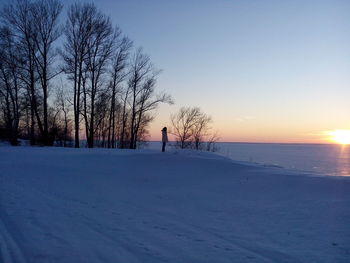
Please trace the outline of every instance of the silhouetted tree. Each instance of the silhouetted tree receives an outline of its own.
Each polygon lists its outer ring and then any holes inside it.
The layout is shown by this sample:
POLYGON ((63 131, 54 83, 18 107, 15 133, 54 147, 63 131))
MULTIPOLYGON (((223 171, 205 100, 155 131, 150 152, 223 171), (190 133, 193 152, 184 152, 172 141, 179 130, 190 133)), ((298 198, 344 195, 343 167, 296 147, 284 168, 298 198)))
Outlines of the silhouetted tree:
POLYGON ((175 136, 176 140, 177 146, 181 148, 194 148, 197 150, 203 149, 202 145, 207 138, 210 142, 209 149, 211 149, 213 144, 217 139, 217 135, 210 134, 210 123, 212 122, 211 117, 202 112, 199 107, 182 107, 177 114, 171 115, 172 131, 171 133, 175 136))
POLYGON ((17 77, 17 80, 23 82, 27 90, 27 95, 30 100, 31 122, 30 133, 31 143, 35 144, 35 129, 37 124, 40 135, 40 141, 48 146, 48 132, 49 128, 48 121, 48 97, 49 81, 54 77, 55 73, 51 72, 51 66, 53 62, 54 55, 53 48, 53 42, 59 37, 60 31, 58 27, 58 17, 63 6, 56 0, 39 0, 35 1, 25 0, 18 0, 11 4, 7 5, 2 9, 1 14, 3 24, 9 29, 16 45, 21 54, 16 61, 20 67, 20 73, 17 77))
POLYGON ((116 38, 117 39, 116 50, 113 55, 112 62, 112 67, 110 71, 111 78, 110 85, 111 92, 110 107, 109 119, 108 134, 108 148, 116 148, 116 125, 119 124, 116 119, 117 116, 121 114, 116 111, 121 109, 121 104, 118 100, 117 93, 122 93, 122 89, 121 84, 125 79, 128 74, 126 70, 128 57, 129 57, 129 52, 132 46, 132 42, 128 38, 124 37, 121 39, 119 39, 121 34, 119 33, 116 38))
POLYGON ((52 145, 58 142, 65 147, 70 139, 73 122, 75 147, 80 147, 80 132, 84 132, 89 147, 99 146, 113 148, 117 147, 135 149, 140 142, 148 137, 148 126, 154 118, 153 112, 160 103, 172 103, 171 97, 164 93, 157 93, 155 89, 158 72, 154 68, 148 56, 138 49, 130 59, 132 43, 127 37, 123 36, 120 28, 112 26, 110 18, 98 10, 94 4, 73 4, 68 8, 65 26, 61 27, 59 23, 59 16, 63 5, 57 0, 16 0, 1 9, 0 32, 0 137, 7 137, 15 145, 19 136, 30 140, 32 145, 39 142, 45 145, 52 145), (63 30, 65 37, 62 48, 58 48, 61 60, 58 60, 55 44, 63 30), (54 77, 64 71, 66 78, 60 87, 54 77), (55 100, 50 100, 51 88, 54 88, 55 100))
POLYGON ((96 112, 95 105, 97 97, 101 94, 98 93, 104 92, 102 85, 103 79, 102 80, 103 75, 107 70, 107 63, 109 58, 110 60, 112 53, 112 49, 115 43, 115 39, 116 35, 111 24, 110 18, 97 11, 91 16, 92 33, 88 41, 87 55, 85 61, 87 77, 86 81, 83 86, 84 106, 84 117, 86 129, 86 134, 88 146, 89 148, 93 148, 94 144, 94 138, 96 129, 95 124, 95 116, 96 112))
POLYGON ((35 34, 33 38, 35 46, 36 52, 35 56, 34 56, 43 96, 42 100, 43 116, 43 125, 42 138, 44 145, 52 144, 49 141, 48 109, 49 83, 52 78, 58 74, 52 70, 52 66, 56 53, 53 49, 53 43, 57 40, 61 33, 61 29, 58 25, 58 18, 62 8, 62 4, 56 0, 38 0, 32 4, 31 10, 34 21, 33 25, 35 34))
POLYGON ((2 132, 7 134, 0 137, 9 140, 12 145, 18 145, 19 127, 19 123, 21 115, 21 103, 22 89, 19 79, 19 72, 18 57, 20 53, 12 35, 8 28, 2 27, 4 28, 0 28, 0 105, 4 123, 4 127, 2 127, 2 132))
POLYGON ((164 93, 156 95, 154 89, 156 82, 156 77, 158 73, 154 69, 149 57, 142 52, 142 49, 138 49, 136 52, 132 61, 129 82, 128 81, 130 92, 130 103, 131 107, 130 138, 129 149, 136 149, 139 133, 141 126, 145 127, 153 118, 147 113, 157 108, 160 103, 173 103, 171 97, 164 93))
POLYGON ((21 66, 20 77, 21 81, 23 81, 27 91, 27 95, 30 102, 30 138, 31 144, 35 144, 35 127, 37 123, 41 135, 43 132, 43 128, 39 112, 39 95, 36 88, 37 80, 37 75, 35 63, 37 48, 35 41, 37 35, 33 13, 33 3, 28 0, 18 0, 13 3, 6 6, 1 10, 1 15, 3 24, 8 27, 21 53, 21 61, 17 64, 21 66))
POLYGON ((216 144, 217 142, 220 138, 217 130, 216 132, 215 132, 211 134, 210 134, 206 140, 206 147, 205 147, 207 151, 214 152, 218 151, 218 148, 216 144))
POLYGON ((61 87, 57 89, 55 102, 54 104, 56 112, 55 115, 53 128, 54 126, 57 133, 56 138, 61 142, 61 146, 66 147, 71 140, 72 125, 72 121, 70 117, 70 113, 71 109, 70 104, 67 102, 69 101, 66 94, 64 89, 62 85, 61 87))
POLYGON ((198 150, 201 148, 203 141, 204 143, 204 138, 209 135, 209 124, 212 122, 211 117, 203 113, 200 113, 200 114, 197 118, 191 132, 192 134, 195 149, 198 150))
POLYGON ((96 7, 92 4, 74 4, 68 8, 68 16, 64 31, 66 40, 64 44, 64 48, 61 53, 65 63, 64 68, 65 73, 68 74, 68 79, 73 82, 73 107, 74 113, 75 147, 79 149, 79 141, 81 105, 81 100, 82 88, 84 72, 86 71, 86 67, 84 64, 88 54, 88 48, 89 40, 91 37, 93 29, 92 24, 93 23, 92 18, 97 13, 96 7))

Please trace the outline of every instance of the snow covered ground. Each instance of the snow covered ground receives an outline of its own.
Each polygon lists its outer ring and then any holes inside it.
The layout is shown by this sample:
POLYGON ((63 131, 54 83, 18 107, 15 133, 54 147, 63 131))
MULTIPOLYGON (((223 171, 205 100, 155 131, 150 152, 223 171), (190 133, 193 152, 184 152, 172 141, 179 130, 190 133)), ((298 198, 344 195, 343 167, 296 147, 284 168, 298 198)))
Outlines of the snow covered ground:
POLYGON ((163 154, 153 150, 132 151, 127 150, 40 148, 1 146, 0 154, 0 262, 117 262, 126 263, 139 262, 146 263, 169 262, 179 263, 264 262, 350 262, 350 177, 318 177, 305 175, 279 168, 269 168, 239 163, 214 154, 185 151, 171 151, 163 154))

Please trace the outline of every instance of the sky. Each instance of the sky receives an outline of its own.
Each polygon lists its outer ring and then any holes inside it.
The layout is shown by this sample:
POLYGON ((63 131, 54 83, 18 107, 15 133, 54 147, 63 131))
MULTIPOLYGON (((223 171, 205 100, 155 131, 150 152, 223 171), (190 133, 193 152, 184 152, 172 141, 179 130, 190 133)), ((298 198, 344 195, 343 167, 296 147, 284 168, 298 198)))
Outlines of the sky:
MULTIPOLYGON (((183 106, 198 106, 213 119, 213 130, 219 131, 221 141, 252 142, 320 143, 327 142, 326 131, 350 128, 350 1, 332 0, 303 1, 215 0, 94 0, 95 5, 111 17, 114 22, 134 41, 135 47, 142 46, 145 53, 149 55, 157 68, 163 70, 158 79, 157 89, 172 94, 175 105, 161 105, 155 114, 156 118, 150 127, 152 140, 159 140, 162 126, 171 126, 170 115, 176 113, 183 106)), ((73 2, 65 0, 63 3, 66 7, 73 2)))

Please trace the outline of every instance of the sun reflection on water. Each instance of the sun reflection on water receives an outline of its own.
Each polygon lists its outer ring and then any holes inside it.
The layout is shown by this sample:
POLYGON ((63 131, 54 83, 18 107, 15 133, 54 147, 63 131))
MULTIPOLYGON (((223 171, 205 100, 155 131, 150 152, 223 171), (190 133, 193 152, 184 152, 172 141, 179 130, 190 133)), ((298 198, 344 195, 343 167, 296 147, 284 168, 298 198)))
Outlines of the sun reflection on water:
POLYGON ((338 170, 338 175, 345 176, 350 176, 350 145, 340 145, 340 150, 339 154, 337 172, 338 170))

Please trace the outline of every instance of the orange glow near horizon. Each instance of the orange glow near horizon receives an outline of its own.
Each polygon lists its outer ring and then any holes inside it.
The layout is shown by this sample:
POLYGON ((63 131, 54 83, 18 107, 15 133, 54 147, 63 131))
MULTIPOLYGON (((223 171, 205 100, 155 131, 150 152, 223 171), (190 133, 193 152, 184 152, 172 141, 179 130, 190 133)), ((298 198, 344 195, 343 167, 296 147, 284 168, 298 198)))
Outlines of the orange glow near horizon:
MULTIPOLYGON (((219 142, 231 142, 264 143, 283 143, 326 144, 332 143, 342 145, 350 145, 350 126, 344 126, 339 129, 328 129, 331 127, 316 127, 308 126, 305 124, 298 126, 295 122, 288 125, 284 124, 282 127, 278 125, 265 124, 257 121, 237 122, 226 123, 218 121, 213 124, 213 131, 218 131, 219 135, 219 142)), ((168 135, 170 142, 175 139, 171 132, 171 124, 165 118, 162 120, 160 119, 153 124, 150 128, 150 135, 149 140, 158 141, 161 139, 161 128, 167 125, 169 133, 168 135)), ((331 125, 335 128, 340 125, 331 125)))
MULTIPOLYGON (((211 109, 209 106, 207 112, 213 119, 212 128, 211 132, 218 132, 220 142, 237 142, 260 143, 291 143, 314 144, 328 144, 332 143, 342 145, 347 142, 345 134, 350 133, 350 121, 348 113, 344 110, 340 110, 335 111, 331 110, 327 111, 327 115, 316 113, 310 114, 305 111, 302 119, 299 115, 293 115, 285 113, 288 117, 281 116, 281 114, 273 112, 265 112, 259 114, 255 112, 248 115, 238 114, 232 114, 228 108, 217 107, 213 104, 211 109), (337 118, 330 118, 336 114, 337 118), (341 114, 337 114, 340 111, 341 114)), ((155 121, 149 126, 149 140, 158 141, 161 139, 161 130, 164 126, 168 127, 168 133, 169 140, 173 141, 174 137, 171 133, 171 126, 170 115, 178 111, 180 106, 168 105, 161 105, 156 116, 155 121)))
MULTIPOLYGON (((332 132, 340 130, 350 132, 350 121, 348 111, 334 107, 329 109, 323 114, 314 110, 310 112, 305 111, 295 114, 284 108, 284 112, 277 112, 274 108, 270 110, 249 112, 249 114, 239 113, 234 113, 228 106, 220 107, 216 104, 205 106, 200 105, 203 110, 212 117, 213 120, 211 133, 218 131, 220 142, 236 142, 259 143, 290 143, 313 144, 330 144, 330 143, 342 145, 347 140, 338 137, 343 135, 342 131, 334 141, 332 132), (335 114, 338 118, 332 118, 335 114)), ((149 127, 149 140, 158 142, 161 138, 161 130, 164 126, 168 126, 169 140, 173 141, 174 137, 171 133, 171 126, 170 115, 176 113, 183 104, 178 105, 161 105, 157 112, 155 120, 149 127)))

